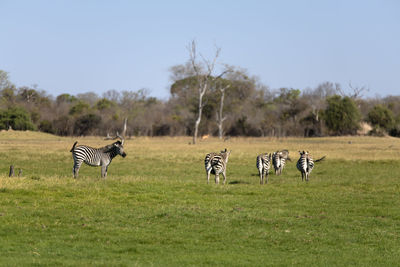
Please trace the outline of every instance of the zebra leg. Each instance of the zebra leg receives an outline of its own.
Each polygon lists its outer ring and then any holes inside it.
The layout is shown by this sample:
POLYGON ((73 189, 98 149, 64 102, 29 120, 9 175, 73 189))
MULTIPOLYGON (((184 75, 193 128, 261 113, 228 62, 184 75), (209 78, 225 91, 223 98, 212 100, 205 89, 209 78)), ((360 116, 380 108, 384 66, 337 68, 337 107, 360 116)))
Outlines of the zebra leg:
POLYGON ((306 171, 305 176, 306 182, 310 181, 309 180, 309 173, 307 172, 306 171))
POLYGON ((82 161, 80 162, 74 162, 73 170, 73 174, 74 178, 78 178, 79 169, 80 169, 82 162, 82 161))
POLYGON ((226 181, 226 175, 225 171, 223 172, 222 173, 222 174, 224 178, 223 184, 225 185, 226 181))
POLYGON ((261 184, 263 184, 263 174, 261 169, 259 169, 260 183, 261 184))
POLYGON ((268 181, 268 173, 269 175, 268 171, 265 170, 263 175, 264 177, 265 182, 267 185, 268 181))
POLYGON ((217 172, 215 175, 215 183, 218 184, 219 184, 219 175, 217 172))
POLYGON ((107 174, 107 170, 108 166, 104 165, 102 165, 101 168, 101 174, 102 178, 106 178, 107 174))
POLYGON ((105 177, 104 178, 108 177, 107 176, 108 170, 109 165, 107 165, 105 171, 105 177))
POLYGON ((211 171, 211 168, 210 168, 206 170, 207 174, 207 184, 209 184, 210 175, 211 171))

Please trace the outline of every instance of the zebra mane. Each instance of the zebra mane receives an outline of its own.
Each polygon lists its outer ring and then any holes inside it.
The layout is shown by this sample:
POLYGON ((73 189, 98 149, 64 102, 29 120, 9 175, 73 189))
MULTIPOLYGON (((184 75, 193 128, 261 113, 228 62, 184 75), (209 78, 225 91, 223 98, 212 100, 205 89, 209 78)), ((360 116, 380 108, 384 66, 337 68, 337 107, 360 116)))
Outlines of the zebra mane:
POLYGON ((117 143, 122 144, 120 143, 122 142, 118 141, 116 142, 115 142, 111 144, 105 146, 99 149, 101 150, 101 151, 106 153, 112 151, 110 150, 114 149, 115 146, 113 146, 117 143))

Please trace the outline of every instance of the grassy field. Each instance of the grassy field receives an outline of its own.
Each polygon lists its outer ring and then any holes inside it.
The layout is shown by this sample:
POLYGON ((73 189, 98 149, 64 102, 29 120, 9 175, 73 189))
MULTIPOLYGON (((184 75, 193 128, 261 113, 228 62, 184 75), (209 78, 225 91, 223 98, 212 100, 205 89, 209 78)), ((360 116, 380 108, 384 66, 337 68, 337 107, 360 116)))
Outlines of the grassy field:
POLYGON ((186 266, 190 265, 237 266, 398 266, 400 261, 400 139, 364 137, 315 138, 309 139, 230 138, 226 143, 213 138, 190 146, 191 138, 136 138, 126 141, 127 158, 116 157, 110 166, 107 179, 100 179, 100 169, 83 165, 79 179, 72 179, 73 160, 69 151, 74 141, 93 146, 101 146, 110 143, 98 137, 84 138, 65 138, 34 132, 14 132, 0 132, 0 266, 48 265, 77 266, 186 266), (289 162, 281 177, 271 173, 269 185, 260 186, 255 164, 256 156, 262 152, 271 152, 278 149, 289 149, 293 162, 289 162), (218 151, 226 147, 233 150, 227 168, 227 185, 207 185, 203 160, 207 152, 218 151), (315 159, 327 155, 325 162, 317 163, 308 183, 302 182, 295 165, 299 150, 309 150, 315 159), (12 163, 17 171, 22 168, 22 177, 8 178, 8 170, 12 163))

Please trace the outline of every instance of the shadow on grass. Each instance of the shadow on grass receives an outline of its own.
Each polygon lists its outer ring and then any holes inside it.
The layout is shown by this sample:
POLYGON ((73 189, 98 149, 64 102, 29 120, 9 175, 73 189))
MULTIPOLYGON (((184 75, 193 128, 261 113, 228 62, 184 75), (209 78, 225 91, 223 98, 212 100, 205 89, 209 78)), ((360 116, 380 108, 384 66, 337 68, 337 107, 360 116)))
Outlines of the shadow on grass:
POLYGON ((246 181, 235 180, 228 183, 229 184, 250 184, 250 183, 246 181))

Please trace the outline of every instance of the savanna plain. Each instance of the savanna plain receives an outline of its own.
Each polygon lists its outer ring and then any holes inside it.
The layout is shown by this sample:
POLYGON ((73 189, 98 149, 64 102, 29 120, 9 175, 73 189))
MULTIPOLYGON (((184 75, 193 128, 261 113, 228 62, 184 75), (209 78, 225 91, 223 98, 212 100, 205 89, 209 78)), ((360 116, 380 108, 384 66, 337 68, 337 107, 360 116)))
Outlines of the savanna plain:
POLYGON ((78 179, 72 178, 73 159, 69 151, 76 140, 81 144, 100 147, 112 142, 99 137, 61 137, 35 132, 8 131, 0 133, 0 266, 92 266, 284 266, 398 266, 400 261, 400 139, 371 137, 289 138, 231 138, 225 142, 213 137, 190 146, 191 137, 135 138, 125 140, 126 158, 116 157, 110 165, 106 179, 100 178, 100 169, 83 165, 78 179), (256 163, 257 154, 288 148, 291 159, 279 177, 271 169, 268 184, 260 186, 256 163), (204 164, 205 153, 216 152, 225 148, 232 150, 227 169, 227 184, 215 185, 213 179, 207 185, 204 164), (316 163, 308 183, 302 182, 300 172, 295 168, 299 150, 308 150, 316 159, 326 155, 326 160, 316 163), (8 177, 9 165, 14 165, 16 176, 21 168, 21 177, 8 177))

